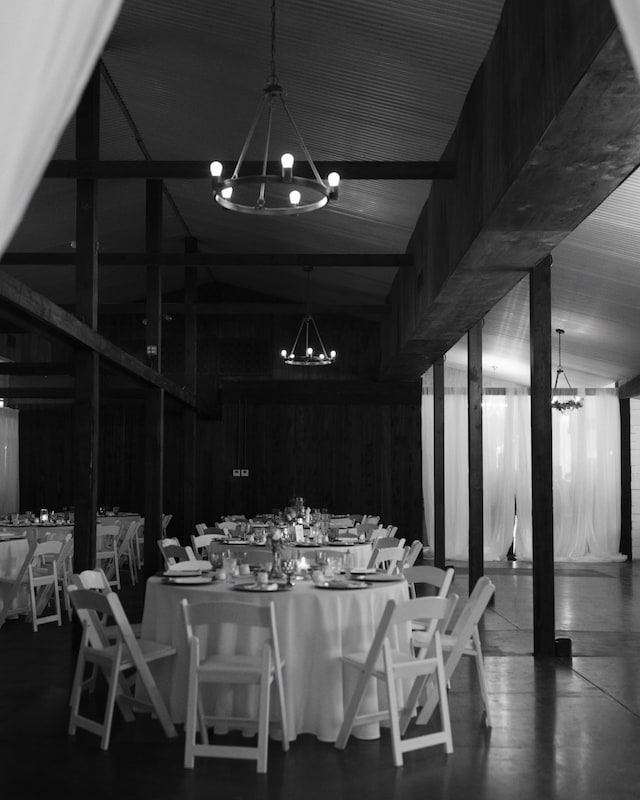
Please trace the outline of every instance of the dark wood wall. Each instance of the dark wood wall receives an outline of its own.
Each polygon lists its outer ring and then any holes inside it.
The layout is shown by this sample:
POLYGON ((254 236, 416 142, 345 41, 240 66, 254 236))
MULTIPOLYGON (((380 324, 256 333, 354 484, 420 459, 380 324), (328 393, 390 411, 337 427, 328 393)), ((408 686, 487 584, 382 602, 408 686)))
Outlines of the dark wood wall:
MULTIPOLYGON (((197 465, 197 518, 210 524, 226 513, 259 513, 287 505, 290 498, 302 494, 313 507, 325 507, 338 512, 380 514, 384 523, 398 525, 402 536, 410 540, 422 536, 420 409, 418 403, 267 403, 240 401, 222 405, 219 419, 201 419, 198 423, 197 465), (233 477, 233 468, 249 469, 249 477, 233 477)), ((20 417, 20 466, 21 510, 37 511, 41 507, 58 510, 72 505, 73 405, 22 405, 20 417)), ((144 406, 135 402, 107 402, 100 408, 99 504, 138 512, 143 494, 144 406)), ((169 533, 183 537, 182 516, 182 431, 180 410, 168 404, 165 426, 165 511, 175 515, 169 533)))

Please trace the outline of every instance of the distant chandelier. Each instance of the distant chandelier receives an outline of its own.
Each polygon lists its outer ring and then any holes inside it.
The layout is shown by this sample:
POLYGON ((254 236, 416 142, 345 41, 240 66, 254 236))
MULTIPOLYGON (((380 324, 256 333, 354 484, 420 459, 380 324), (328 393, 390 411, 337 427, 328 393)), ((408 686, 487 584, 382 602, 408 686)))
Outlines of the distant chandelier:
POLYGON ((293 345, 290 350, 282 349, 281 355, 286 365, 311 366, 326 366, 334 363, 337 356, 335 349, 327 352, 315 322, 309 311, 309 291, 311 266, 303 267, 307 274, 307 311, 299 327, 293 345), (317 347, 314 349, 314 342, 317 347))
POLYGON ((569 390, 573 393, 574 391, 562 367, 561 358, 561 337, 565 331, 559 328, 555 330, 558 335, 558 366, 553 391, 553 395, 551 407, 563 413, 566 411, 572 411, 581 408, 583 404, 582 399, 576 394, 568 395, 562 394, 558 394, 558 383, 561 375, 563 376, 569 390))
POLYGON ((278 216, 306 213, 322 208, 331 200, 337 199, 340 179, 338 172, 329 173, 326 184, 321 178, 284 99, 284 92, 276 74, 275 57, 275 27, 276 19, 275 0, 271 2, 271 71, 231 178, 223 179, 223 164, 219 161, 213 161, 210 166, 213 194, 216 202, 224 208, 241 213, 278 216), (278 100, 315 178, 298 177, 293 174, 294 158, 290 152, 281 156, 281 174, 269 174, 269 154, 274 108, 278 100), (261 174, 240 176, 241 168, 259 121, 266 111, 266 130, 261 174))

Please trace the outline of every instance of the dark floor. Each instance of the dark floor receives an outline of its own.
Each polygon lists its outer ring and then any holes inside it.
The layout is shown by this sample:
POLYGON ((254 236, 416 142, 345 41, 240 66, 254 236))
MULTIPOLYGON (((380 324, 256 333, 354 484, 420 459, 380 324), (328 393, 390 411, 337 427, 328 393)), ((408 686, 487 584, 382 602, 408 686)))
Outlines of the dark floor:
MULTIPOLYGON (((217 800, 363 798, 413 798, 495 800, 529 800, 565 798, 576 800, 640 799, 640 605, 634 600, 636 586, 640 600, 640 564, 558 564, 556 579, 556 635, 572 639, 573 658, 535 660, 532 656, 532 577, 530 565, 488 564, 484 567, 496 585, 496 604, 485 614, 484 641, 494 725, 490 731, 484 728, 473 675, 464 662, 454 677, 450 698, 455 751, 446 757, 441 746, 406 754, 404 768, 393 768, 387 735, 372 743, 352 739, 343 753, 309 736, 298 739, 286 755, 271 742, 268 776, 257 776, 253 763, 199 758, 193 771, 182 769, 183 739, 166 740, 157 722, 144 716, 129 724, 116 720, 109 752, 100 752, 97 736, 83 732, 67 737, 68 695, 73 663, 71 624, 45 626, 35 635, 24 621, 8 621, 0 631, 0 757, 3 799, 35 798, 42 794, 92 800, 115 797, 166 798, 213 798, 217 800)), ((124 589, 123 598, 133 621, 141 615, 141 594, 124 589)), ((464 597, 468 581, 464 569, 458 569, 453 589, 464 597)))

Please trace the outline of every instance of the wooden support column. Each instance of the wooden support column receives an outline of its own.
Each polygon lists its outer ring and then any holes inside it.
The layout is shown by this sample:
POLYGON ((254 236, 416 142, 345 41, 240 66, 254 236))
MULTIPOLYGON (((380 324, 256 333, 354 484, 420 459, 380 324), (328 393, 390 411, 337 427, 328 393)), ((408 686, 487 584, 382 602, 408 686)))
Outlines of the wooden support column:
MULTIPOLYGON (((183 470, 184 474, 183 507, 183 527, 187 535, 194 533, 196 518, 196 462, 197 416, 194 408, 185 407, 183 413, 183 470)), ((184 268, 184 281, 184 385, 195 394, 197 386, 197 317, 195 309, 197 292, 197 268, 184 268)), ((197 241, 189 237, 185 242, 185 249, 187 253, 197 252, 197 241)))
POLYGON ((630 398, 619 399, 620 409, 621 470, 621 520, 620 543, 620 552, 627 556, 628 561, 632 561, 632 502, 631 479, 632 475, 631 462, 630 429, 630 398))
MULTIPOLYGON (((157 387, 147 387, 145 394, 145 486, 144 509, 145 524, 144 550, 145 579, 157 572, 160 558, 156 542, 162 535, 164 447, 164 390, 157 387)), ((149 179, 146 183, 146 251, 148 259, 147 274, 147 308, 146 341, 147 365, 160 373, 162 367, 161 340, 161 310, 162 293, 161 270, 158 259, 162 243, 162 181, 149 179)))
POLYGON ((483 574, 484 551, 483 508, 483 448, 482 405, 482 320, 468 331, 468 372, 467 377, 468 399, 469 514, 469 593, 471 593, 477 581, 483 574))
POLYGON ((444 437, 445 431, 444 376, 444 359, 440 358, 433 364, 434 427, 434 565, 443 569, 445 565, 445 443, 444 437))
POLYGON ((551 412, 551 309, 550 278, 551 258, 547 257, 530 272, 530 347, 531 369, 531 441, 532 475, 533 598, 534 656, 551 656, 555 654, 555 613, 554 580, 552 443, 551 412))
MULTIPOLYGON (((97 507, 98 442, 99 424, 99 357, 95 351, 78 347, 75 352, 74 461, 74 568, 78 571, 95 568, 96 543, 95 538, 97 507)), ((98 273, 97 248, 97 180, 90 178, 76 180, 76 316, 94 331, 97 327, 98 273)), ((99 158, 99 134, 100 80, 99 69, 95 69, 86 87, 76 112, 76 156, 79 161, 99 158)))

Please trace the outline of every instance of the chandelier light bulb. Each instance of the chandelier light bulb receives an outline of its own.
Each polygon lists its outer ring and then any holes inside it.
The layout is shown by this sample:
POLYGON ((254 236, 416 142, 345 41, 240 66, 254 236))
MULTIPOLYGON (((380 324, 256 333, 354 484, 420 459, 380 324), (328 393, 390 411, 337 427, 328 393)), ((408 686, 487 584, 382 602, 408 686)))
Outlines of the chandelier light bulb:
POLYGON ((331 350, 330 353, 330 357, 333 361, 335 359, 337 354, 335 350, 331 350))
POLYGON ((282 349, 281 352, 281 356, 282 358, 286 358, 288 354, 287 350, 286 349, 282 349))
POLYGON ((296 190, 292 190, 289 195, 289 199, 292 206, 298 206, 300 202, 301 198, 301 193, 296 190))
POLYGON ((313 354, 313 349, 312 347, 308 347, 306 351, 306 352, 308 356, 312 356, 313 354))
POLYGON ((294 158, 291 153, 286 153, 281 156, 282 174, 282 178, 284 182, 292 182, 293 176, 293 172, 294 158))
POLYGON ((233 193, 233 188, 229 186, 224 188, 223 188, 221 192, 220 191, 221 196, 225 199, 230 199, 233 193))
POLYGON ((327 181, 329 186, 331 199, 337 199, 339 190, 340 177, 339 173, 335 172, 331 172, 328 176, 327 181))
POLYGON ((221 162, 217 161, 213 161, 210 165, 210 173, 213 178, 220 178, 222 174, 223 166, 221 162))

